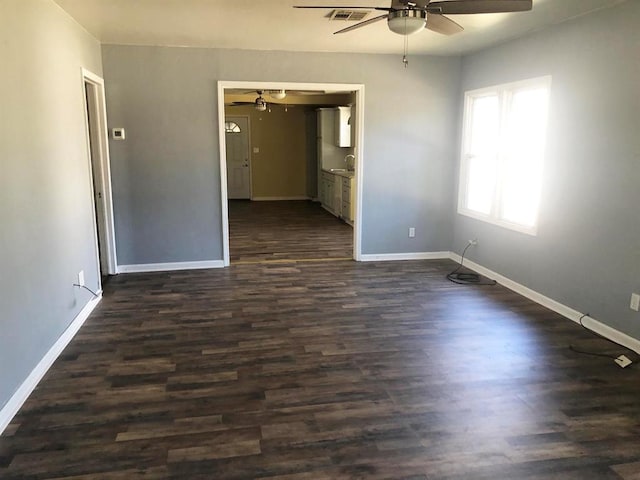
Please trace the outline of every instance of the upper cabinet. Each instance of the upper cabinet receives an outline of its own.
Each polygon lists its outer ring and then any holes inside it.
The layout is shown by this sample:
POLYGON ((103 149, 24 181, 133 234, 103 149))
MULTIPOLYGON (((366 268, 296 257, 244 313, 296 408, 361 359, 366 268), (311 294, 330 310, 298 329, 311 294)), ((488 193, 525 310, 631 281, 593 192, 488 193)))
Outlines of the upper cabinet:
POLYGON ((335 131, 334 138, 336 146, 341 147, 352 147, 351 122, 351 107, 346 106, 335 107, 335 131))

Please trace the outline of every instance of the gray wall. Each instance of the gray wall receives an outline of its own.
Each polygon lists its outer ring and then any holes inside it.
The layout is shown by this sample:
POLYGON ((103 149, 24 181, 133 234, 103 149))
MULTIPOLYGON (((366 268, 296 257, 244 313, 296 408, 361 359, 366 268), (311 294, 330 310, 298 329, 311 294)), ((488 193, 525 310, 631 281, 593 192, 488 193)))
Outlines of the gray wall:
POLYGON ((640 291, 640 132, 640 2, 633 1, 559 25, 522 39, 463 58, 463 91, 543 75, 552 75, 549 132, 538 236, 533 237, 513 232, 456 214, 454 249, 460 251, 470 238, 478 237, 480 246, 469 252, 471 259, 579 311, 584 312, 636 338, 640 338, 640 314, 629 309, 630 293, 640 291))
POLYGON ((89 294, 72 287, 79 271, 84 269, 88 288, 98 288, 98 281, 83 98, 81 66, 101 74, 100 45, 50 0, 3 0, 0 4, 0 57, 2 61, 0 80, 0 158, 2 170, 0 183, 0 408, 7 401, 90 298, 89 294))
POLYGON ((365 112, 363 230, 363 253, 414 252, 448 250, 452 239, 451 213, 453 207, 451 190, 455 162, 460 58, 413 57, 408 69, 403 68, 400 55, 381 55, 304 53, 102 45, 110 127, 127 128, 127 141, 110 143, 119 264, 132 264, 211 260, 222 259, 217 106, 217 80, 236 80, 347 83, 365 83, 365 112), (416 239, 408 239, 408 226, 416 227, 416 239))

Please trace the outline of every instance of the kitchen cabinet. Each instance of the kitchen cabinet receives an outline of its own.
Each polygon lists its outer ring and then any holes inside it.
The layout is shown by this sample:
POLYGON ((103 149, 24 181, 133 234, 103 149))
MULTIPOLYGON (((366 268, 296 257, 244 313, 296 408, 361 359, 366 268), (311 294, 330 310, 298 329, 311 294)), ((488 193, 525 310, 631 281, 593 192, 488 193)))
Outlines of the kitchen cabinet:
POLYGON ((349 176, 345 176, 324 171, 321 174, 320 191, 319 196, 322 206, 328 211, 334 215, 341 218, 346 222, 353 226, 354 214, 354 210, 355 188, 353 188, 353 178, 349 176))
POLYGON ((354 209, 355 189, 353 185, 353 178, 341 177, 341 218, 351 225, 353 225, 354 217, 354 209))
POLYGON ((352 147, 351 120, 351 107, 345 106, 335 107, 334 128, 334 137, 335 145, 339 147, 352 147))
POLYGON ((321 175, 320 194, 320 200, 323 207, 331 213, 337 216, 340 216, 341 210, 341 205, 339 197, 341 185, 336 180, 337 176, 331 173, 323 171, 321 175))

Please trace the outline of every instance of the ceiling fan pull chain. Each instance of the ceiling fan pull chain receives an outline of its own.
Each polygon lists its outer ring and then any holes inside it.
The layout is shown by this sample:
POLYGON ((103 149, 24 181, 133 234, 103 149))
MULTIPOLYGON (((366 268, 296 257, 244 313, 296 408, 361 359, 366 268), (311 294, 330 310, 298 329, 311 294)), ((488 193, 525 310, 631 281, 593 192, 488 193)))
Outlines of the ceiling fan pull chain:
POLYGON ((408 53, 408 35, 404 35, 404 45, 403 58, 402 60, 405 68, 408 68, 408 57, 407 59, 408 53))

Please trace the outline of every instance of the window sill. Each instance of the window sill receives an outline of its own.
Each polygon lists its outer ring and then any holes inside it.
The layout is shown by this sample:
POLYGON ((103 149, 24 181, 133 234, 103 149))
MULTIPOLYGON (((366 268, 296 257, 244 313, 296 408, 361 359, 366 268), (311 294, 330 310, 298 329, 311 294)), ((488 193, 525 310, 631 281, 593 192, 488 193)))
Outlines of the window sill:
POLYGON ((537 236, 537 226, 530 227, 509 222, 502 220, 470 210, 459 208, 457 213, 461 215, 465 216, 507 229, 532 236, 537 236))

